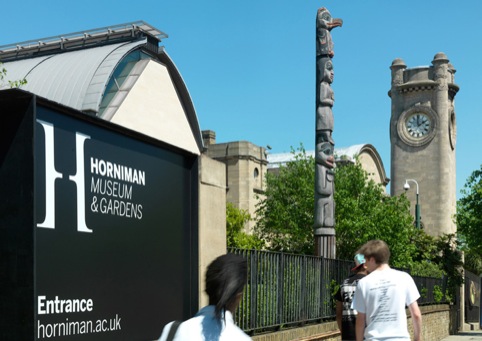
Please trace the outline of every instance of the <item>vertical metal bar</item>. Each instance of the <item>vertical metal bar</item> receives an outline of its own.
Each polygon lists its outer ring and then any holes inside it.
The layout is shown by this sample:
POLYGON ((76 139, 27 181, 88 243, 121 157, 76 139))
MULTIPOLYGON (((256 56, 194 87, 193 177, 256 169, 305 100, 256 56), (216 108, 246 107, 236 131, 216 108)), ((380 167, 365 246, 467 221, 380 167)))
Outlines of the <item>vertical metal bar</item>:
POLYGON ((290 285, 289 296, 287 297, 288 301, 287 300, 287 305, 289 309, 290 315, 288 322, 292 322, 295 316, 295 306, 293 303, 294 299, 295 301, 296 286, 296 282, 294 281, 296 269, 296 262, 295 264, 294 259, 290 254, 290 274, 289 272, 290 278, 290 285))
POLYGON ((259 279, 258 286, 257 318, 259 327, 265 325, 265 317, 263 312, 265 308, 265 303, 266 297, 265 288, 266 276, 265 265, 266 257, 258 257, 258 270, 261 275, 259 279))
MULTIPOLYGON (((240 328, 245 329, 249 328, 248 327, 247 322, 248 312, 247 310, 249 294, 247 291, 250 286, 249 287, 251 277, 249 271, 248 274, 248 279, 247 284, 244 290, 244 293, 241 306, 241 310, 238 313, 238 319, 240 328)), ((240 252, 246 259, 248 263, 248 269, 249 267, 249 254, 248 252, 244 250, 240 252)))
POLYGON ((263 300, 262 307, 259 308, 262 309, 263 321, 263 323, 265 326, 269 325, 269 316, 267 313, 268 304, 269 300, 269 274, 270 276, 269 269, 269 261, 272 257, 272 253, 269 253, 265 259, 263 266, 264 268, 263 294, 264 298, 263 300))
POLYGON ((251 266, 250 270, 252 280, 250 290, 250 328, 255 330, 258 326, 256 324, 256 318, 257 310, 256 312, 257 300, 257 284, 258 278, 257 273, 258 269, 257 264, 257 259, 258 251, 254 249, 251 258, 251 266))
POLYGON ((311 278, 311 257, 307 255, 305 263, 305 281, 304 285, 305 289, 305 320, 309 320, 311 316, 311 287, 312 283, 311 278))
POLYGON ((276 289, 274 283, 275 285, 274 278, 274 273, 273 269, 276 257, 276 254, 272 253, 270 258, 269 269, 270 277, 269 275, 268 292, 268 300, 267 304, 269 307, 269 324, 270 326, 274 324, 273 317, 274 316, 273 311, 273 294, 276 289))
POLYGON ((291 282, 291 276, 293 269, 292 263, 291 256, 287 255, 286 257, 288 266, 287 268, 285 281, 286 285, 285 287, 286 289, 284 293, 285 301, 284 308, 286 311, 286 321, 284 322, 288 323, 291 319, 292 315, 292 313, 291 309, 289 309, 289 304, 291 301, 291 291, 292 291, 294 287, 291 282))
POLYGON ((293 281, 294 277, 294 274, 296 266, 294 263, 293 257, 290 254, 289 258, 290 260, 289 279, 289 283, 287 299, 286 306, 288 310, 289 314, 289 318, 288 318, 287 322, 291 322, 293 320, 294 314, 294 308, 293 302, 294 298, 294 294, 293 294, 296 290, 295 282, 293 281))
POLYGON ((277 311, 277 324, 280 325, 283 323, 284 319, 283 301, 284 281, 284 255, 280 254, 278 259, 277 278, 277 285, 278 289, 277 294, 277 311))
POLYGON ((294 317, 297 322, 300 318, 300 305, 301 299, 300 272, 300 261, 299 257, 296 257, 296 272, 294 280, 295 280, 296 286, 296 290, 295 294, 296 294, 295 298, 296 306, 295 315, 294 317))
POLYGON ((296 288, 295 289, 295 284, 293 281, 293 276, 295 268, 292 257, 291 255, 288 256, 289 262, 289 266, 287 274, 287 284, 286 297, 285 295, 286 300, 285 307, 287 310, 287 318, 286 323, 291 322, 293 318, 293 311, 294 307, 292 303, 293 299, 294 299, 293 294, 296 288))
POLYGON ((270 320, 272 325, 276 325, 277 306, 276 305, 278 287, 277 284, 277 271, 279 254, 277 253, 278 254, 273 254, 273 256, 271 264, 271 273, 270 288, 271 288, 270 292, 270 296, 272 301, 270 306, 271 308, 271 318, 270 320))
POLYGON ((324 297, 323 290, 323 282, 324 266, 323 257, 320 257, 320 309, 319 313, 322 318, 324 317, 323 302, 324 297))
POLYGON ((300 309, 300 320, 302 321, 306 319, 306 288, 304 284, 306 283, 306 256, 301 257, 300 268, 301 271, 300 276, 300 300, 301 304, 300 309))

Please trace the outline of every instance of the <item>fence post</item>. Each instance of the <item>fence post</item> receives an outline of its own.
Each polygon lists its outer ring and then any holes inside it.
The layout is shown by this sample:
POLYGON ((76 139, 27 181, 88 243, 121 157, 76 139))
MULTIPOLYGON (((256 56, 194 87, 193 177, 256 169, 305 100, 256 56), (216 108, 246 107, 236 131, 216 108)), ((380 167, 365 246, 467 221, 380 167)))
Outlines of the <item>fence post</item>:
POLYGON ((324 311, 324 292, 323 287, 324 281, 323 276, 325 268, 324 263, 324 258, 322 257, 320 257, 320 269, 321 267, 320 276, 320 289, 319 287, 320 293, 320 309, 319 316, 325 316, 323 315, 324 311))
POLYGON ((257 319, 256 321, 257 313, 257 292, 258 270, 258 250, 254 250, 252 254, 250 268, 251 281, 250 292, 250 327, 253 331, 257 326, 257 319))
POLYGON ((300 316, 302 321, 306 320, 306 305, 307 307, 306 282, 307 260, 306 256, 302 256, 301 277, 301 281, 300 285, 301 293, 300 291, 301 301, 301 309, 300 316))
POLYGON ((278 272, 278 276, 277 280, 278 286, 278 294, 277 305, 278 303, 277 310, 278 315, 277 317, 277 321, 279 325, 283 324, 284 320, 284 308, 283 310, 284 304, 284 259, 285 257, 283 253, 280 253, 279 255, 278 272))

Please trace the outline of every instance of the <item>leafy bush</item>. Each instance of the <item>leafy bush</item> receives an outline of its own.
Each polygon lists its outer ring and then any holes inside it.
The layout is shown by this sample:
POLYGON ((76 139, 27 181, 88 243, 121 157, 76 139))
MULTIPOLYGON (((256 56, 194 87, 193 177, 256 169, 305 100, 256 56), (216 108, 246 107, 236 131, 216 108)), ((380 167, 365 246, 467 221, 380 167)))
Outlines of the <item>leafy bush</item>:
POLYGON ((254 235, 249 235, 243 231, 246 225, 251 219, 250 214, 245 210, 239 209, 235 207, 232 203, 227 203, 226 210, 226 227, 227 247, 230 247, 244 249, 261 249, 264 244, 265 243, 254 235))
POLYGON ((439 303, 440 302, 443 300, 444 294, 440 286, 435 285, 433 289, 433 294, 435 302, 439 303))

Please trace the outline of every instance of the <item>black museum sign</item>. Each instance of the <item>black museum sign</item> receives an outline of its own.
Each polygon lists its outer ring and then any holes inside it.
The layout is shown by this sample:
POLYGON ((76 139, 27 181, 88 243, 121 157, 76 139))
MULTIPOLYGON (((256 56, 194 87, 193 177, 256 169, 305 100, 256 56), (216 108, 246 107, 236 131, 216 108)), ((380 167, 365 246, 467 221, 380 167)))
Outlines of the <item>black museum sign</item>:
POLYGON ((158 338, 165 323, 175 318, 188 318, 197 308, 197 191, 198 157, 182 150, 18 90, 0 91, 0 265, 0 303, 0 340, 153 340, 158 338))

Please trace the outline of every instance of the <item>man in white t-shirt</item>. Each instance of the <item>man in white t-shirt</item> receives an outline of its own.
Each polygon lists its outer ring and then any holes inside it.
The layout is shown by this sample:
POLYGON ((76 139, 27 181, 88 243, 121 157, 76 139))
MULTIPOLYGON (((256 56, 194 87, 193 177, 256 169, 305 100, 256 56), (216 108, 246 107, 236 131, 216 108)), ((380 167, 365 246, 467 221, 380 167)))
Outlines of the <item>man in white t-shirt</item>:
POLYGON ((369 274, 358 282, 352 306, 358 313, 356 323, 356 341, 378 341, 387 340, 394 341, 411 340, 407 327, 407 318, 405 310, 407 305, 413 319, 414 341, 421 341, 422 316, 416 300, 421 296, 411 276, 404 272, 392 269, 388 265, 390 254, 389 248, 385 242, 380 240, 372 240, 363 245, 357 252, 365 256, 365 264, 369 274))

